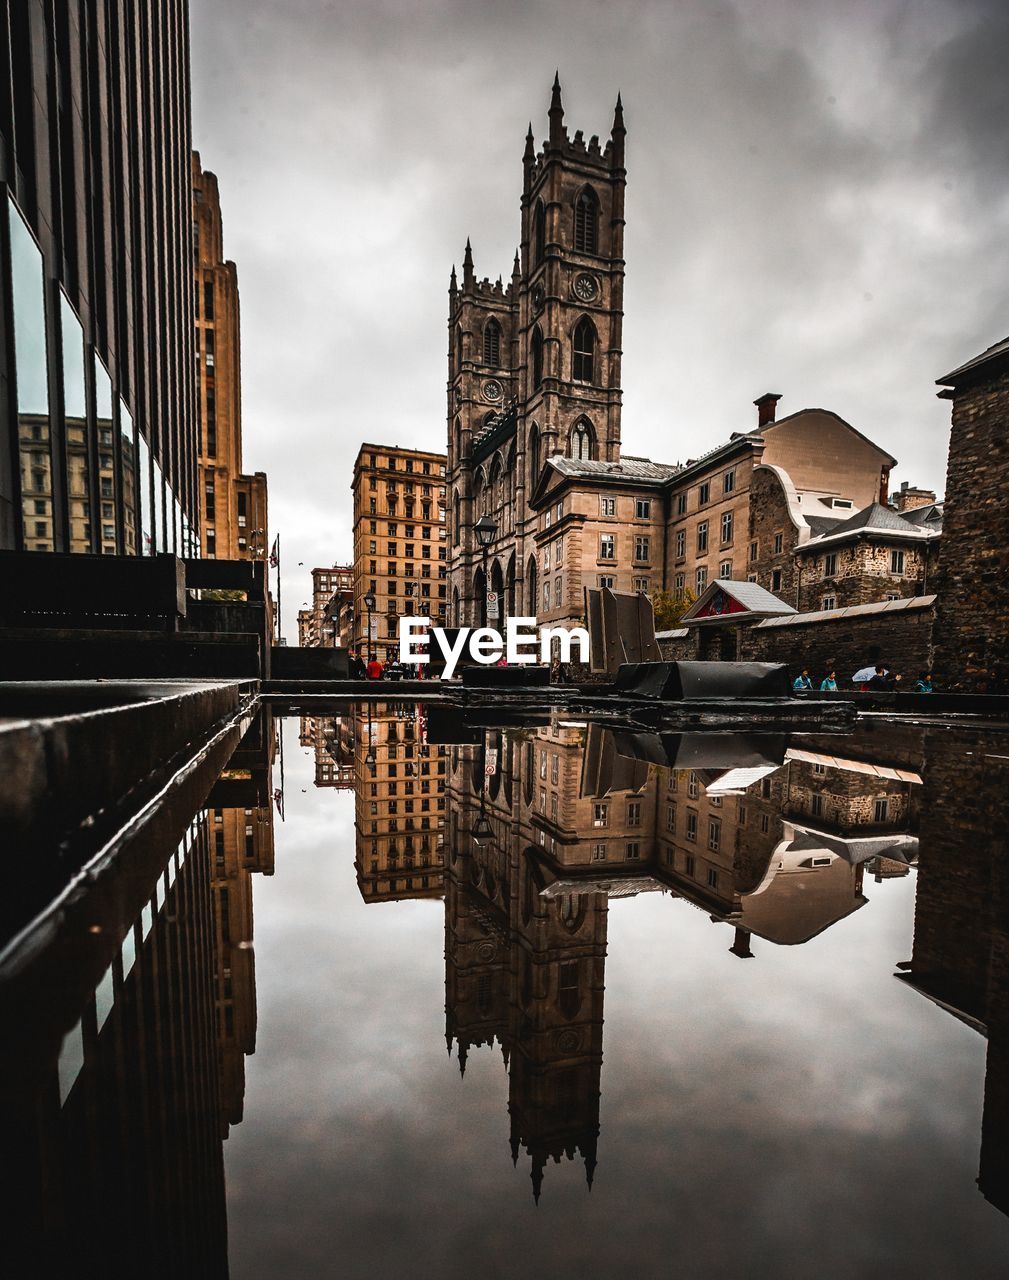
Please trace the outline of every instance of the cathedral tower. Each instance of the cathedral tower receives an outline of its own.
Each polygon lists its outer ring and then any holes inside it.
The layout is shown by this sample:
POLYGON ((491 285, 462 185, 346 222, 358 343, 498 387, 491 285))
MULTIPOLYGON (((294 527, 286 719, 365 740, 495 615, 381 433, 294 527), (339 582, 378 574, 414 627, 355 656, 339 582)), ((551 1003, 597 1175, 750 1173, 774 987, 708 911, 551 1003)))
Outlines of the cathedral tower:
POLYGON ((538 152, 530 125, 523 160, 520 246, 508 283, 476 278, 472 248, 467 240, 461 284, 453 268, 449 292, 448 399, 450 622, 456 624, 500 623, 511 614, 536 612, 534 556, 535 514, 528 505, 546 458, 555 454, 614 463, 620 462, 620 377, 623 301, 624 153, 625 131, 619 95, 610 138, 603 147, 595 135, 586 142, 580 130, 568 137, 558 77, 554 80, 549 114, 548 136, 538 152), (498 526, 484 582, 482 550, 476 545, 472 527, 482 515, 491 515, 498 526), (498 611, 487 618, 486 590, 497 593, 498 611))

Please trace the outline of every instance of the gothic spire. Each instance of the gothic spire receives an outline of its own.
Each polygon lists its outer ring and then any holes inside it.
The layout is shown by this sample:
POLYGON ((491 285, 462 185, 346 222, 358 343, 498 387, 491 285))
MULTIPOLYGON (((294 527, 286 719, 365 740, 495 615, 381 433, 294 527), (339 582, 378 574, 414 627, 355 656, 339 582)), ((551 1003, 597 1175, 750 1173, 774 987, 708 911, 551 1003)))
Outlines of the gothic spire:
POLYGON ((624 125, 622 102, 620 93, 618 92, 611 135, 612 142, 611 161, 612 167, 622 169, 624 165, 626 129, 624 125))
POLYGON ((550 124, 549 137, 551 146, 556 147, 560 146, 565 139, 563 120, 564 113, 561 96, 561 88, 559 78, 559 72, 556 72, 552 90, 551 104, 548 115, 550 124))
POLYGON ((512 276, 513 280, 518 278, 521 274, 520 257, 519 251, 517 248, 514 257, 512 276))
POLYGON ((525 141, 524 159, 533 159, 535 155, 535 143, 532 125, 530 120, 525 141))
POLYGON ((450 279, 450 294, 454 295, 457 291, 457 277, 455 265, 453 263, 450 279))
POLYGON ((616 103, 612 131, 612 133, 625 133, 621 95, 619 91, 616 103))
POLYGON ((475 283, 475 277, 473 257, 470 239, 467 238, 464 255, 463 264, 463 278, 464 288, 472 288, 475 283))

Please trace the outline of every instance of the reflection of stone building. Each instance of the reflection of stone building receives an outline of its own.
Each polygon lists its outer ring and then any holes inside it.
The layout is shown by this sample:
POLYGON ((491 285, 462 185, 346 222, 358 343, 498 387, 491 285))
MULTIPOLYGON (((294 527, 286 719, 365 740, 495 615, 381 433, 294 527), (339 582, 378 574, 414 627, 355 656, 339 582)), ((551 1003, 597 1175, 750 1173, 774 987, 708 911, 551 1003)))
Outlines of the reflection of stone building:
POLYGON ((422 897, 441 897, 443 892, 445 789, 445 758, 443 749, 426 743, 425 711, 421 704, 388 702, 357 705, 354 722, 356 862, 359 889, 366 902, 422 897))
POLYGON ((1009 890, 1006 831, 1009 820, 1009 766, 1003 733, 956 730, 948 726, 926 733, 920 852, 912 959, 903 966, 907 981, 942 1008, 986 1036, 988 1041, 978 1185, 987 1200, 1009 1215, 1009 890))
POLYGON ((354 498, 354 645, 387 658, 398 656, 398 618, 404 615, 428 616, 437 625, 444 623, 447 592, 447 555, 445 517, 445 455, 390 446, 363 444, 355 461, 353 486, 354 498), (369 612, 364 599, 369 592, 375 596, 375 607, 369 612), (371 625, 370 645, 366 630, 371 625))
POLYGON ((302 746, 312 748, 315 759, 315 786, 349 790, 355 787, 354 720, 350 715, 340 716, 313 716, 301 715, 299 741, 302 746))
POLYGON ((224 260, 221 208, 216 174, 202 170, 199 153, 192 153, 193 184, 194 280, 199 414, 200 418, 199 479, 202 516, 202 554, 213 559, 263 559, 268 554, 267 509, 267 479, 265 473, 243 474, 242 443, 239 299, 236 263, 224 260))
POLYGON ((226 1138, 229 1126, 242 1122, 245 1086, 244 1058, 255 1051, 257 1018, 253 940, 253 873, 274 874, 272 766, 277 744, 271 711, 263 708, 208 797, 207 818, 210 853, 211 891, 216 927, 216 946, 214 972, 222 1134, 226 1138))

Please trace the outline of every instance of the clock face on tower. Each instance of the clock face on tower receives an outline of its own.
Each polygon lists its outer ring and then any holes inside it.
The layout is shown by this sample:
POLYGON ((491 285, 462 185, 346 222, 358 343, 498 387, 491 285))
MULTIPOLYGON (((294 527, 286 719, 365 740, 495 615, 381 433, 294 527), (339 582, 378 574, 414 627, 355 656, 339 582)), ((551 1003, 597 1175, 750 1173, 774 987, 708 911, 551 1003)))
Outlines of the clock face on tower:
POLYGON ((503 391, 501 383, 496 380, 492 379, 485 382, 482 389, 485 400, 495 403, 502 399, 503 391))
POLYGON ((593 301, 597 297, 598 287, 596 280, 592 275, 583 272, 576 277, 573 283, 573 292, 578 299, 585 302, 593 301))

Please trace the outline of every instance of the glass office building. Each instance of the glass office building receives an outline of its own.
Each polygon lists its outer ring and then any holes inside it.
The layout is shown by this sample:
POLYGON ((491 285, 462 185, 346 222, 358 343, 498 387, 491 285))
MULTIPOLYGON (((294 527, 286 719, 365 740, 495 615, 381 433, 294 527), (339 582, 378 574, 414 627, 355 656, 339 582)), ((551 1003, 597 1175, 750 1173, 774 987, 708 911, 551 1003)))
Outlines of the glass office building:
POLYGON ((0 0, 0 241, 0 550, 105 554, 198 554, 196 469, 197 435, 193 326, 188 11, 186 0, 156 0, 139 7, 126 0, 0 0))

